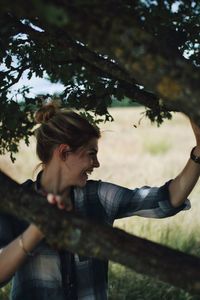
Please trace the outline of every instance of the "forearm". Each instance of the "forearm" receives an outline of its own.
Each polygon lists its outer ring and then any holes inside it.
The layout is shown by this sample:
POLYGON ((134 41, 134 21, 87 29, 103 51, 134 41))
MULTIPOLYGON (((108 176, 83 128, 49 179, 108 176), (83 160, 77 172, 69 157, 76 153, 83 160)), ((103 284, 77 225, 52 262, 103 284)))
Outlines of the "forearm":
MULTIPOLYGON (((27 255, 24 251, 20 246, 20 241, 19 237, 18 237, 8 245, 5 248, 1 249, 0 258, 0 282, 3 282, 9 279, 17 270, 23 263, 26 259, 27 255)), ((35 225, 30 225, 27 229, 23 234, 23 245, 27 252, 31 252, 43 238, 43 235, 35 225)))
MULTIPOLYGON (((181 173, 173 180, 171 182, 169 186, 170 199, 171 203, 174 207, 177 207, 181 205, 189 195, 192 190, 197 182, 200 175, 200 164, 194 162, 193 160, 189 159, 185 167, 181 173)), ((200 156, 200 148, 199 146, 195 148, 194 153, 196 156, 200 156)))

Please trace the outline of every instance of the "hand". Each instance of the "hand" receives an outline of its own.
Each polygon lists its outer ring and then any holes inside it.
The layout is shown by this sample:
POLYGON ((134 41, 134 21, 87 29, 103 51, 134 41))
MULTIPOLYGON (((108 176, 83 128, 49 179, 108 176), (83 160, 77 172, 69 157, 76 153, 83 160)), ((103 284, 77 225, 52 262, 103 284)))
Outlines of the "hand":
POLYGON ((64 208, 67 212, 72 211, 73 207, 71 199, 66 197, 66 196, 64 193, 62 196, 58 195, 56 195, 49 193, 47 196, 47 200, 50 204, 55 205, 57 205, 58 208, 64 210, 64 208))

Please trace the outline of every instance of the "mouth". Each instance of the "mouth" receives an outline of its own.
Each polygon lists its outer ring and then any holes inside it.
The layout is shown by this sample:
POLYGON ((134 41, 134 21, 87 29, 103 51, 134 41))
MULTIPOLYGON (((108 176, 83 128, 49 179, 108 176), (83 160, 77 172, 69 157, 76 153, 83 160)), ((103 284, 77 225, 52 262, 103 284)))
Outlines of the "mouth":
POLYGON ((88 176, 92 174, 93 170, 94 169, 89 169, 85 171, 84 170, 84 174, 88 179, 88 176))
POLYGON ((94 169, 89 169, 91 170, 86 170, 86 173, 90 175, 92 174, 93 170, 94 169))

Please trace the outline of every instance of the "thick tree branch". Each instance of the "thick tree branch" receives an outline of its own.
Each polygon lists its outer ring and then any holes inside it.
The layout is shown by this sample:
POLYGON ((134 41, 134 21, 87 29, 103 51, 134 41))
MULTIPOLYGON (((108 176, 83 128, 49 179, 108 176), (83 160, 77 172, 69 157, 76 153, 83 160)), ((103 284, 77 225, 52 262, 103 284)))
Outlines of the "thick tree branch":
POLYGON ((48 242, 53 247, 60 248, 64 248, 88 257, 97 257, 100 259, 109 259, 129 267, 140 273, 143 273, 176 286, 187 290, 195 294, 200 294, 200 259, 196 257, 183 253, 131 235, 119 229, 114 228, 101 224, 94 223, 79 216, 61 211, 47 203, 46 199, 33 192, 23 190, 19 185, 0 171, 0 190, 1 194, 0 211, 3 212, 17 215, 19 218, 23 218, 38 225, 45 234, 48 242))
MULTIPOLYGON (((73 40, 69 35, 67 27, 63 29, 53 28, 46 23, 42 23, 44 32, 40 32, 25 24, 23 24, 16 18, 10 15, 10 17, 15 24, 16 28, 18 26, 20 31, 29 35, 33 40, 37 42, 37 45, 43 47, 44 40, 52 42, 57 48, 62 50, 67 49, 67 50, 71 49, 73 54, 73 58, 76 59, 84 65, 94 69, 96 73, 100 73, 102 77, 104 76, 118 81, 123 90, 124 95, 129 97, 135 101, 140 103, 145 106, 158 112, 165 111, 180 111, 190 116, 198 122, 200 115, 200 110, 196 109, 199 105, 199 93, 194 91, 192 97, 191 96, 186 87, 185 90, 175 102, 173 99, 164 98, 160 99, 159 95, 157 95, 144 89, 141 89, 134 77, 124 69, 115 61, 106 58, 102 55, 100 55, 90 49, 85 45, 80 43, 76 40, 73 40)), ((182 58, 183 69, 188 63, 182 58)))
POLYGON ((123 80, 132 84, 138 84, 136 80, 124 69, 115 61, 110 59, 107 57, 90 50, 87 46, 83 44, 78 41, 73 40, 65 30, 57 29, 53 32, 52 31, 48 32, 49 28, 43 27, 46 30, 43 32, 39 32, 35 30, 29 26, 18 21, 18 20, 14 19, 16 24, 22 32, 30 35, 33 39, 37 39, 40 44, 44 36, 51 41, 53 37, 58 46, 64 49, 70 47, 73 51, 76 57, 77 57, 82 61, 98 69, 112 77, 118 79, 123 80))
MULTIPOLYGON (((127 91, 127 96, 150 108, 154 108, 159 107, 159 97, 153 93, 140 88, 139 84, 136 81, 126 70, 119 66, 117 62, 104 57, 104 56, 96 53, 92 51, 85 45, 73 40, 64 30, 57 30, 53 33, 57 35, 54 38, 58 46, 64 49, 73 49, 73 55, 80 61, 84 64, 89 65, 89 67, 95 68, 96 72, 99 72, 114 79, 119 81, 124 90, 127 91)), ((27 25, 23 24, 16 19, 12 17, 12 19, 19 28, 19 30, 26 34, 30 35, 33 40, 37 40, 38 44, 43 43, 43 38, 51 40, 53 35, 52 32, 49 36, 48 32, 48 28, 43 32, 39 32, 27 25)), ((162 109, 165 109, 163 105, 162 109)))

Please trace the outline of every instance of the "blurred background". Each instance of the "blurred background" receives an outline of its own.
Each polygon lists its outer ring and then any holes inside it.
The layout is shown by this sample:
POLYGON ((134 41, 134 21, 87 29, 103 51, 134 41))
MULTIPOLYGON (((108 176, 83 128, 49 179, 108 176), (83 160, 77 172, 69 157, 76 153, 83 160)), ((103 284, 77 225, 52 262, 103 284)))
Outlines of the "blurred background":
MULTIPOLYGON (((182 114, 174 113, 172 121, 165 121, 160 128, 150 122, 147 118, 143 117, 144 107, 116 107, 110 109, 110 113, 114 118, 114 122, 101 124, 102 137, 99 142, 99 159, 101 166, 92 174, 91 179, 100 179, 103 181, 107 181, 131 188, 139 187, 144 185, 157 186, 174 177, 180 172, 185 165, 189 157, 191 149, 195 146, 195 141, 188 118, 182 114)), ((194 255, 200 255, 200 220, 199 216, 200 210, 199 196, 200 192, 200 187, 198 183, 189 197, 193 207, 187 211, 181 212, 176 216, 165 219, 159 220, 136 217, 132 217, 115 221, 115 226, 119 227, 131 233, 194 255)), ((135 273, 131 270, 117 264, 110 263, 109 274, 110 281, 109 290, 110 294, 109 299, 116 300, 135 299, 139 300, 148 299, 154 300, 163 299, 200 299, 189 294, 183 291, 141 275, 135 273)), ((35 154, 35 141, 32 137, 29 147, 22 143, 15 163, 13 164, 8 155, 0 156, 0 168, 16 181, 20 183, 29 178, 34 180, 38 171, 36 168, 39 162, 35 154)), ((9 286, 1 290, 0 299, 8 299, 7 297, 9 286)))

